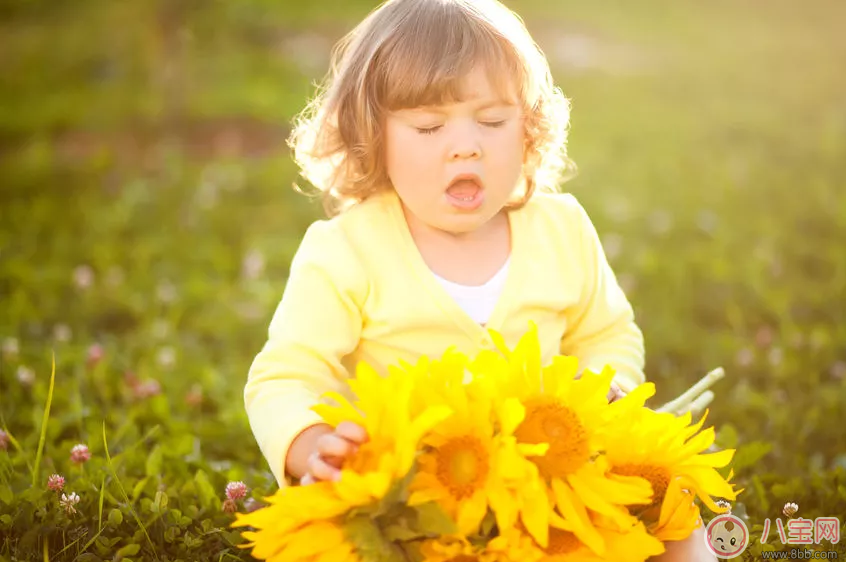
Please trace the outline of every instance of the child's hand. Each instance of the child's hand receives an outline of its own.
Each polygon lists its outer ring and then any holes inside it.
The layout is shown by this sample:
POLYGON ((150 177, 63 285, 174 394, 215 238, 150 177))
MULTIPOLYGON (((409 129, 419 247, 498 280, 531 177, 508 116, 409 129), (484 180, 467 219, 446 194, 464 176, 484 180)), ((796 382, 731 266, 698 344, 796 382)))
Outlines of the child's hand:
POLYGON ((368 437, 364 428, 351 422, 340 422, 333 432, 327 433, 319 437, 315 446, 315 450, 310 456, 307 463, 307 471, 300 481, 300 485, 307 485, 315 482, 337 480, 340 476, 340 470, 346 460, 356 453, 359 446, 367 441, 368 437))
POLYGON ((612 403, 626 396, 626 394, 617 384, 612 382, 607 396, 608 402, 612 403))

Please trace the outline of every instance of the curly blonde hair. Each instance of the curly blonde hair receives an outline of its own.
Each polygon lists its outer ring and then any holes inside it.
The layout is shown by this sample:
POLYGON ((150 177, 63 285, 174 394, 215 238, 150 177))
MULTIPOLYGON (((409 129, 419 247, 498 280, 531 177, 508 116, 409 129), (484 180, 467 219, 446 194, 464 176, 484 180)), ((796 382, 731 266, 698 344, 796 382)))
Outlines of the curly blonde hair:
POLYGON ((525 143, 521 198, 509 203, 509 209, 523 206, 536 190, 555 191, 565 172, 576 171, 566 152, 570 105, 560 89, 554 86, 547 60, 530 35, 520 17, 495 0, 388 0, 373 11, 334 47, 329 71, 315 96, 296 119, 288 142, 303 177, 317 188, 329 217, 391 185, 385 168, 382 123, 386 111, 460 101, 460 83, 476 63, 483 63, 489 79, 500 95, 515 87, 525 116, 525 143))

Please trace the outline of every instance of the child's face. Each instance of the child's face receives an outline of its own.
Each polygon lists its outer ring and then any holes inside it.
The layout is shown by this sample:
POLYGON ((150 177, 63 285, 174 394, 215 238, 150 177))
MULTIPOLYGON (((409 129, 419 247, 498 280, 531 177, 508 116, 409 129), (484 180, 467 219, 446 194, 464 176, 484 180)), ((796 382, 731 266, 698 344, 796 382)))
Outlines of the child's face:
POLYGON ((388 174, 396 191, 413 219, 431 228, 457 234, 476 230, 497 214, 510 199, 521 177, 524 145, 524 123, 519 105, 500 100, 482 69, 477 69, 465 78, 463 102, 437 107, 426 107, 392 112, 387 115, 385 126, 386 160, 388 174), (451 186, 456 177, 463 174, 478 176, 476 180, 451 186))

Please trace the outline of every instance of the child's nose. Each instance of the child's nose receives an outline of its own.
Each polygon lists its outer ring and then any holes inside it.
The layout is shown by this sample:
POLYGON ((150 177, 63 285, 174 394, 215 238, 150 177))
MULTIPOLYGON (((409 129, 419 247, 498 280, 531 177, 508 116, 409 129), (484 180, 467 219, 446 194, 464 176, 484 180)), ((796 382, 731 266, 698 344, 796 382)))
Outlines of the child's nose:
POLYGON ((473 159, 481 157, 482 153, 478 130, 472 126, 462 126, 456 128, 449 154, 450 160, 473 159))
POLYGON ((450 153, 450 160, 476 159, 481 156, 481 148, 478 142, 469 140, 454 143, 450 153))

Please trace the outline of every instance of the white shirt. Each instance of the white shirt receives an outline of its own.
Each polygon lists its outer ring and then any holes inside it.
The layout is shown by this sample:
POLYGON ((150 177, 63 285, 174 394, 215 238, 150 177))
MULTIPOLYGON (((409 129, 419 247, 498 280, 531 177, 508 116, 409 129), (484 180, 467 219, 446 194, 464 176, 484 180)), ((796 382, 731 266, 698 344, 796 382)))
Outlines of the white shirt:
POLYGON ((447 292, 474 321, 482 325, 486 324, 498 300, 506 280, 510 256, 499 271, 483 285, 473 286, 458 284, 445 279, 432 272, 447 292))

